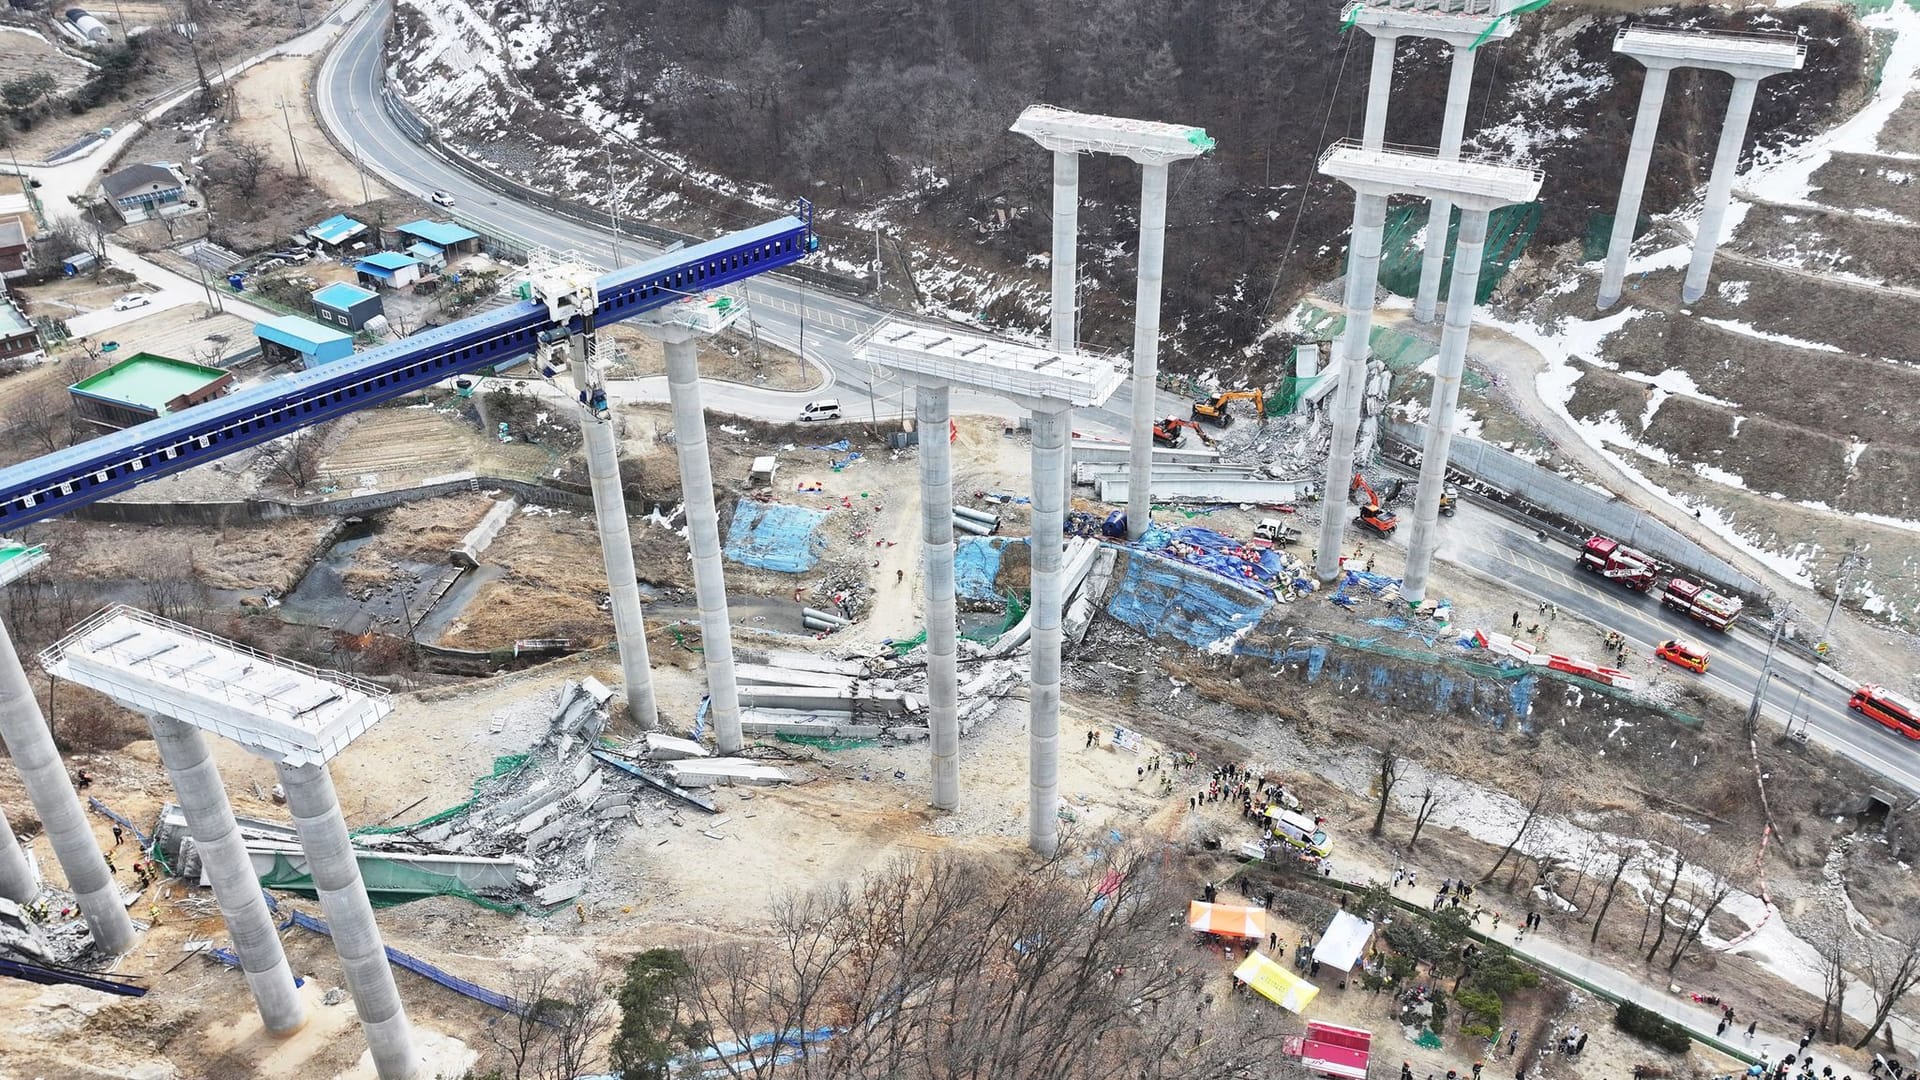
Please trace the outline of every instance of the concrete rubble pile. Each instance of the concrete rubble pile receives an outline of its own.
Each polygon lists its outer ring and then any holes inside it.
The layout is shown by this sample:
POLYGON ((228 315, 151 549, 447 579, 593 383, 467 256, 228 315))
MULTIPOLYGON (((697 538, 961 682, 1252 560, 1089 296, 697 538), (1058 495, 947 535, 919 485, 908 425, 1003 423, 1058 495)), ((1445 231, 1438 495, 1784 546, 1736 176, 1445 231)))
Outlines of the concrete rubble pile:
MULTIPOLYGON (((475 798, 452 814, 392 832, 356 836, 356 855, 371 889, 393 895, 459 891, 503 902, 531 901, 542 907, 568 902, 584 888, 597 852, 610 844, 612 831, 633 818, 633 803, 658 796, 619 770, 600 768, 591 751, 607 723, 611 692, 592 678, 564 685, 543 734, 520 765, 477 786, 475 798)), ((237 820, 256 871, 266 876, 280 864, 299 872, 305 860, 289 825, 242 818, 237 820)), ((162 851, 181 877, 200 877, 199 863, 178 808, 166 806, 157 835, 162 851)))

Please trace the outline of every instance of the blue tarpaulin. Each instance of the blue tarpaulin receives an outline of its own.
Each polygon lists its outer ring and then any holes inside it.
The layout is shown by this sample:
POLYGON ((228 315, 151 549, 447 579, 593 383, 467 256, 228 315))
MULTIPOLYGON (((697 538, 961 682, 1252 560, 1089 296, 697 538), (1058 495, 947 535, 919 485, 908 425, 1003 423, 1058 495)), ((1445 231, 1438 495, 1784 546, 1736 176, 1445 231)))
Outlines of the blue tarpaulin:
POLYGON ((1255 625, 1273 604, 1270 593, 1250 583, 1239 583, 1152 552, 1130 551, 1124 575, 1107 606, 1109 615, 1150 637, 1173 638, 1195 648, 1206 649, 1255 625))
POLYGON ((1275 587, 1292 584, 1293 570, 1288 560, 1271 548, 1254 547, 1234 538, 1202 527, 1185 527, 1170 530, 1154 525, 1133 546, 1156 551, 1163 556, 1232 580, 1272 597, 1275 587))
POLYGON ((744 565, 786 572, 803 572, 815 565, 826 546, 826 540, 815 533, 829 512, 781 503, 764 503, 742 497, 737 503, 724 549, 725 558, 744 565))
POLYGON ((963 599, 977 601, 991 601, 1001 598, 994 584, 999 572, 1003 547, 1010 542, 1025 542, 1002 537, 969 537, 961 540, 955 551, 955 577, 956 595, 963 599))

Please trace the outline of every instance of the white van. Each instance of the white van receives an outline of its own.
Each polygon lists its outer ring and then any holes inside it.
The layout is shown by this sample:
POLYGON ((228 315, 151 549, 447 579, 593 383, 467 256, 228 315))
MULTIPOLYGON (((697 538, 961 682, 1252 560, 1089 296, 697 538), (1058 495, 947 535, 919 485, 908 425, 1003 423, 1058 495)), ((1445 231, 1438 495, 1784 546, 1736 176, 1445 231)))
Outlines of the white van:
POLYGON ((801 422, 829 421, 841 419, 842 414, 840 404, 837 399, 824 399, 807 402, 802 409, 799 418, 801 422))

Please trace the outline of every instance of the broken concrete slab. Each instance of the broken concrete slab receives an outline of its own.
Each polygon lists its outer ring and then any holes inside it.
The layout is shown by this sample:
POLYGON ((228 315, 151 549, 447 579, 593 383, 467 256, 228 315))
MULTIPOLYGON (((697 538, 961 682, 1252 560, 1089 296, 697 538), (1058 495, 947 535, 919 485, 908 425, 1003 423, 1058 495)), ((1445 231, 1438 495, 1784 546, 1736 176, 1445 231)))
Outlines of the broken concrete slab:
POLYGON ((631 794, 624 792, 613 792, 600 795, 592 804, 591 810, 598 811, 605 809, 621 807, 627 805, 631 802, 631 794))
POLYGON ((547 843, 568 834, 576 826, 576 819, 570 814, 558 815, 546 824, 536 829, 527 836, 525 850, 530 853, 536 852, 547 843))
MULTIPOLYGON (((710 814, 716 812, 715 804, 666 780, 649 773, 636 764, 603 751, 595 750, 593 756, 604 763, 630 775, 653 787, 698 807, 710 814)), ((635 817, 636 825, 642 824, 636 812, 635 817)))
POLYGON ((581 679, 581 689, 587 693, 597 707, 604 707, 613 695, 613 691, 591 675, 581 679))
POLYGON ((594 812, 596 817, 602 819, 611 819, 623 817, 628 813, 629 802, 623 801, 619 803, 597 808, 594 812))
POLYGON ((742 663, 735 667, 737 682, 742 686, 787 686, 810 687, 845 691, 850 690, 861 680, 861 676, 791 669, 760 664, 742 663))
POLYGON ((709 752, 697 742, 650 731, 644 737, 647 759, 657 761, 665 761, 689 758, 703 758, 709 756, 709 752))
MULTIPOLYGON (((577 805, 583 808, 591 807, 599 797, 604 778, 602 773, 594 771, 588 777, 569 797, 577 805)), ((592 762, 592 758, 583 758, 590 768, 592 762)))
POLYGON ((544 826, 561 812, 561 806, 558 798, 537 808, 514 824, 513 831, 521 835, 529 835, 544 826))
POLYGON ((538 890, 534 894, 535 901, 544 906, 550 907, 565 903, 578 897, 585 888, 587 878, 582 877, 556 883, 538 890))
POLYGON ((674 782, 682 786, 692 788, 737 785, 762 786, 792 782, 786 773, 778 768, 742 758, 710 758, 702 760, 686 760, 669 763, 667 767, 674 782))

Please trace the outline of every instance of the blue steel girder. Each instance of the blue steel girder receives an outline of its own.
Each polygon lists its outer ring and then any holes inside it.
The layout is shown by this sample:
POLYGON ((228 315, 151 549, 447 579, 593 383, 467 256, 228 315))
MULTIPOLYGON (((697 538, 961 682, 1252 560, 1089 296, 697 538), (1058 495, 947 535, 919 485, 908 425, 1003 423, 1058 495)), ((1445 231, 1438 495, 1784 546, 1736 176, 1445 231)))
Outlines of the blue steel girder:
MULTIPOLYGON (((53 517, 156 479, 258 444, 534 351, 538 333, 550 326, 543 305, 521 302, 367 351, 0 470, 0 535, 53 517)), ((799 261, 813 246, 810 208, 802 204, 799 216, 787 217, 674 252, 599 277, 595 323, 604 326, 693 295, 799 261)))

